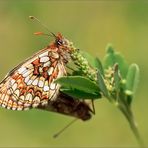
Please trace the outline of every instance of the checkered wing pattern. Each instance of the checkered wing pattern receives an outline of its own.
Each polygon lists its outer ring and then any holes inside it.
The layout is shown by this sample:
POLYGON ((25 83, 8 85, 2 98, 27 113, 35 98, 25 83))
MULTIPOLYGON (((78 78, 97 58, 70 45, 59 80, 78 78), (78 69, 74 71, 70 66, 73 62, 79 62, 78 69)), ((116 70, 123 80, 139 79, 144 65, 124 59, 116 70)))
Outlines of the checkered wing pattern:
POLYGON ((33 56, 13 69, 5 78, 0 84, 0 106, 1 106, 8 109, 17 110, 25 110, 33 107, 37 107, 39 105, 44 105, 48 103, 48 101, 56 99, 56 96, 59 90, 59 85, 55 84, 54 80, 66 74, 66 73, 63 61, 61 60, 59 55, 57 51, 49 48, 42 50, 38 53, 33 56))

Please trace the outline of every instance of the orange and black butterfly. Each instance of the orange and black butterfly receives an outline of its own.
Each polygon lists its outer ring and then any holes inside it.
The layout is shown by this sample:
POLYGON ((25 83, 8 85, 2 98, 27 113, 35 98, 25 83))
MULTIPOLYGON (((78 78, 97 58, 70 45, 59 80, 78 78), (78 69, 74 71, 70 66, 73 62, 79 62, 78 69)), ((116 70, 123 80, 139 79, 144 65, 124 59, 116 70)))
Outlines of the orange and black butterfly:
POLYGON ((7 109, 16 110, 26 110, 32 108, 38 108, 52 111, 72 116, 85 120, 89 119, 91 116, 91 110, 88 104, 83 101, 77 100, 65 95, 61 94, 59 90, 61 86, 55 83, 54 84, 54 80, 67 74, 65 67, 68 62, 69 62, 71 58, 70 54, 74 49, 71 42, 66 39, 59 33, 56 35, 52 33, 54 40, 51 44, 34 55, 17 66, 11 71, 7 75, 0 84, 0 106, 7 109))

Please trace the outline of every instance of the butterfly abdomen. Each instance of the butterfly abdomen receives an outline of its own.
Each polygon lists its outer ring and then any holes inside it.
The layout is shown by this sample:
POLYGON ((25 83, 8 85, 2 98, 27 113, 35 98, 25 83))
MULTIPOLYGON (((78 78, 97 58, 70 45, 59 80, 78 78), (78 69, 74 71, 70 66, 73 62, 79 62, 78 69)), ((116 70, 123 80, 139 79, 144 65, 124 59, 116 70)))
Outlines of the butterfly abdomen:
POLYGON ((81 119, 85 121, 85 120, 89 120, 91 117, 91 112, 92 112, 88 104, 85 102, 75 99, 72 98, 72 97, 65 95, 64 94, 60 92, 57 97, 56 101, 50 101, 48 105, 46 106, 38 106, 39 109, 43 109, 49 111, 60 113, 66 115, 75 117, 81 119))

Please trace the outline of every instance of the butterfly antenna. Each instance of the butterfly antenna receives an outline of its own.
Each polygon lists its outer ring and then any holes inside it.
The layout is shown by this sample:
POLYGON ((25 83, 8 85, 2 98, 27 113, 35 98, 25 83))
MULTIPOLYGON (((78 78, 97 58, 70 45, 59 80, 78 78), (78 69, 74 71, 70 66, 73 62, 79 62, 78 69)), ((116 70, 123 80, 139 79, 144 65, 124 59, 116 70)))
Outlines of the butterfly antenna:
POLYGON ((78 120, 77 118, 73 120, 63 128, 58 132, 52 136, 54 137, 52 138, 56 138, 62 133, 75 122, 78 120))
MULTIPOLYGON (((47 35, 49 35, 56 38, 56 35, 48 29, 48 27, 44 24, 37 18, 33 16, 29 16, 29 17, 31 20, 35 20, 36 21, 46 29, 50 34, 47 35)), ((46 34, 45 33, 45 35, 46 35, 46 34)))

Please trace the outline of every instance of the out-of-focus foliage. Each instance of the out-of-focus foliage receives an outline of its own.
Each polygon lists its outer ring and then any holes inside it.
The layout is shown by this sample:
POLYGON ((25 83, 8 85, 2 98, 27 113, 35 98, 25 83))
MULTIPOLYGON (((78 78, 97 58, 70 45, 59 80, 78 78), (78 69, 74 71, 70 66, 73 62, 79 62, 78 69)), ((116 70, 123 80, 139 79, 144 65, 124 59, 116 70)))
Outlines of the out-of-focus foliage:
MULTIPOLYGON (((148 5, 146 1, 131 1, 127 2, 123 1, 73 1, 24 1, 15 0, 13 1, 0 1, 0 78, 2 80, 6 73, 16 65, 29 56, 48 45, 52 39, 44 37, 37 37, 33 35, 34 32, 41 31, 48 32, 37 23, 31 22, 28 18, 28 16, 33 15, 40 19, 44 23, 45 23, 52 32, 61 32, 66 37, 73 42, 76 47, 85 51, 102 60, 103 56, 105 52, 104 49, 108 43, 112 43, 116 49, 120 50, 126 58, 129 63, 133 62, 139 64, 141 76, 137 94, 133 104, 133 108, 139 124, 139 128, 146 143, 148 145, 147 139, 148 135, 148 120, 145 115, 148 111, 147 86, 148 76, 147 65, 147 58, 148 44, 147 40, 148 30, 148 5)), ((0 147, 18 147, 22 146, 39 147, 69 146, 106 147, 113 147, 138 146, 135 139, 130 131, 126 121, 105 99, 100 99, 95 105, 97 114, 89 121, 84 123, 84 122, 79 121, 68 129, 56 140, 51 136, 73 119, 72 118, 54 113, 37 110, 32 110, 24 112, 17 112, 4 109, 0 109, 0 140, 0 147)))

